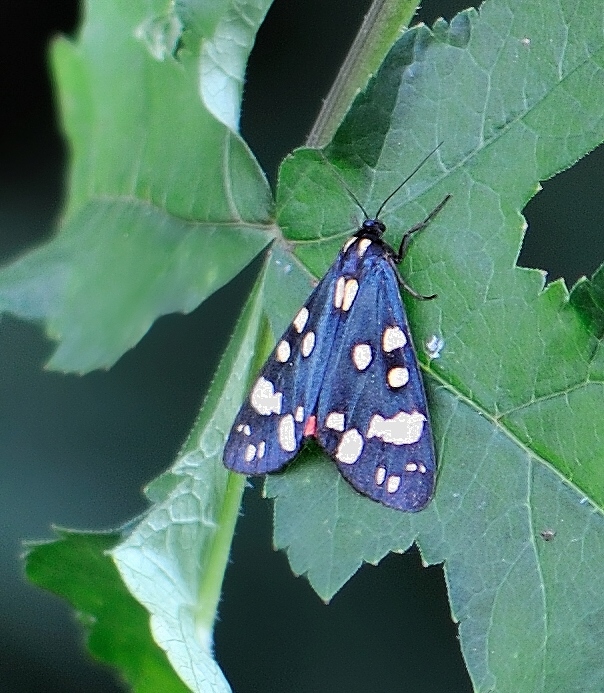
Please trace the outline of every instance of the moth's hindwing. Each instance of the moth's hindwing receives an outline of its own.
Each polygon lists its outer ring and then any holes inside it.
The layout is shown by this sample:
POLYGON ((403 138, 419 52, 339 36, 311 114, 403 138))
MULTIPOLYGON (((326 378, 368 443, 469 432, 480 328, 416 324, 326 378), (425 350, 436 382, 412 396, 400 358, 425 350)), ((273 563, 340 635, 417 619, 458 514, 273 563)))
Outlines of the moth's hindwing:
POLYGON ((224 462, 227 468, 246 474, 262 474, 279 470, 296 455, 300 448, 306 424, 316 408, 317 398, 330 362, 338 318, 331 305, 336 280, 339 275, 340 254, 278 342, 256 380, 246 401, 237 415, 225 447, 224 462))

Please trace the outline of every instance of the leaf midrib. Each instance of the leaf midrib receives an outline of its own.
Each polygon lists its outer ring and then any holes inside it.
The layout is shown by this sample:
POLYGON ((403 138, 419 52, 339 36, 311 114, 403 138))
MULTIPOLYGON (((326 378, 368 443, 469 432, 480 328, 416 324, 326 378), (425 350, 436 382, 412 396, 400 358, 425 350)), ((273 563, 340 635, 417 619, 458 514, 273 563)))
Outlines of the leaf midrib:
POLYGON ((276 239, 283 238, 280 228, 273 219, 265 223, 246 221, 242 219, 235 219, 223 221, 202 220, 179 215, 166 208, 160 206, 150 200, 137 197, 133 195, 125 195, 95 194, 88 198, 84 203, 71 213, 70 218, 74 217, 89 205, 100 203, 107 203, 111 204, 124 203, 147 208, 158 214, 165 216, 192 227, 222 227, 227 228, 232 227, 254 229, 268 233, 276 239))
MULTIPOLYGON (((604 510, 598 507, 587 494, 585 490, 575 484, 572 480, 567 477, 548 460, 536 452, 523 441, 512 431, 502 423, 500 416, 494 415, 454 387, 450 382, 428 367, 420 363, 421 369, 428 374, 447 391, 485 419, 500 431, 532 460, 539 462, 555 473, 567 486, 571 488, 580 496, 588 498, 594 510, 604 517, 604 510)), ((583 383, 582 386, 594 381, 588 381, 588 383, 583 383)))

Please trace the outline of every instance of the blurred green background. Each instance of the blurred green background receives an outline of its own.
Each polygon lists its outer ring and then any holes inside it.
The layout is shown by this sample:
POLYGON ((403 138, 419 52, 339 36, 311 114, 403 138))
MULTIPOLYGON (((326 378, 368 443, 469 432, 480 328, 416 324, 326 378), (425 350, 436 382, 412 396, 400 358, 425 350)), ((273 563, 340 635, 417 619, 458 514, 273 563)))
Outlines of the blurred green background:
MULTIPOLYGON (((91 662, 83 652, 81 631, 64 603, 24 583, 19 557, 22 538, 49 538, 51 524, 88 529, 115 527, 145 509, 141 487, 168 466, 191 425, 253 275, 248 270, 190 316, 175 315, 160 319, 141 343, 109 371, 78 377, 46 372, 42 368, 53 348, 40 327, 5 317, 0 324, 0 532, 0 644, 0 692, 111 692, 123 690, 111 672, 91 662)), ((402 691, 424 693, 463 693, 471 690, 448 611, 443 573, 438 566, 422 570, 417 553, 389 557, 377 568, 365 566, 327 608, 303 580, 292 577, 284 555, 271 550, 270 503, 248 490, 235 541, 216 630, 216 655, 237 693, 402 691)), ((1 4, 0 83, 3 104, 0 149, 0 259, 5 262, 48 237, 61 207, 65 152, 53 111, 52 88, 45 57, 48 40, 57 32, 72 33, 77 25, 79 6, 75 0, 26 0, 1 4)), ((366 10, 370 0, 276 0, 260 32, 248 72, 241 129, 273 182, 279 160, 305 137, 366 10)), ((592 273, 604 257, 603 153, 600 149, 549 183, 525 211, 530 226, 519 264, 546 269, 551 279, 563 276, 570 286, 580 275, 592 273)), ((438 15, 449 19, 469 3, 427 0, 419 17, 430 25, 438 15)))

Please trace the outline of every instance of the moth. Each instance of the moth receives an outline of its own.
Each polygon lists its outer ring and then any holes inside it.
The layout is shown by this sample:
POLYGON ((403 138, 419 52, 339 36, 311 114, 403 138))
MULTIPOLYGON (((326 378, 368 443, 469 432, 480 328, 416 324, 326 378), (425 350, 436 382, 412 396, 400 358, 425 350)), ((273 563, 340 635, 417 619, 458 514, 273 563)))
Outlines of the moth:
POLYGON ((415 234, 426 228, 451 197, 447 195, 425 219, 405 232, 397 251, 382 239, 387 229, 379 217, 388 201, 395 195, 428 157, 386 198, 371 218, 353 193, 346 188, 365 216, 358 230, 345 243, 334 262, 282 336, 260 372, 231 429, 224 452, 225 467, 250 476, 281 471, 296 455, 306 438, 314 438, 333 460, 339 471, 357 492, 385 505, 403 511, 420 511, 430 501, 435 485, 436 459, 425 392, 399 288, 403 288, 417 299, 428 300, 437 296, 422 296, 408 286, 397 270, 415 234))

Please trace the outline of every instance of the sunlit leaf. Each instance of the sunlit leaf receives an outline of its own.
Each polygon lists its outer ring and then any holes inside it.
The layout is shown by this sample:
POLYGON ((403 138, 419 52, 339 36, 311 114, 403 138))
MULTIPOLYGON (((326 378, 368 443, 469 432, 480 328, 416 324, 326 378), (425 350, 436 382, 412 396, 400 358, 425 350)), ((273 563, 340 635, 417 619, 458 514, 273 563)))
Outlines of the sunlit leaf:
POLYGON ((49 365, 53 368, 81 372, 110 365, 139 341, 157 317, 173 311, 189 312, 239 272, 269 242, 272 235, 270 190, 253 156, 236 131, 245 64, 257 30, 270 3, 266 0, 204 4, 182 0, 169 12, 164 1, 116 3, 108 0, 86 3, 84 24, 75 42, 61 37, 53 44, 52 57, 64 127, 72 153, 67 208, 55 238, 0 271, 0 310, 44 321, 49 334, 60 344, 49 365), (227 61, 225 46, 231 46, 227 61))

